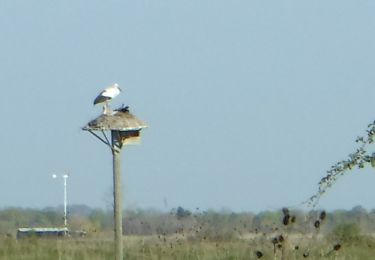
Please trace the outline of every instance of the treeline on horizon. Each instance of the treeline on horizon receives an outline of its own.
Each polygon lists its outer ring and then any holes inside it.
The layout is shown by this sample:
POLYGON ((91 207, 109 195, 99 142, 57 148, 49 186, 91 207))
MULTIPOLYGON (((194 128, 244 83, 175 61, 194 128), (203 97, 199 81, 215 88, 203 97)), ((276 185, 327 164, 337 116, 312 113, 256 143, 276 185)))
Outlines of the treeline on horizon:
MULTIPOLYGON (((198 208, 193 211, 180 207, 173 209, 169 212, 165 212, 153 209, 147 209, 125 210, 123 214, 123 231, 125 235, 152 235, 163 236, 176 234, 197 239, 204 239, 225 240, 233 238, 239 238, 248 234, 268 234, 286 230, 290 233, 310 234, 319 230, 319 234, 328 234, 337 227, 349 224, 355 227, 363 234, 370 234, 375 233, 375 210, 368 211, 359 205, 349 210, 334 210, 329 212, 314 210, 308 212, 286 208, 273 211, 264 211, 256 214, 251 212, 233 212, 226 210, 217 211, 213 210, 200 211, 198 208)), ((14 208, 6 208, 0 209, 0 235, 14 236, 18 228, 25 227, 61 227, 63 223, 63 211, 61 207, 50 207, 42 209, 14 208)), ((85 230, 88 236, 98 236, 113 231, 113 211, 89 207, 84 205, 73 205, 68 208, 68 222, 70 230, 85 230)))

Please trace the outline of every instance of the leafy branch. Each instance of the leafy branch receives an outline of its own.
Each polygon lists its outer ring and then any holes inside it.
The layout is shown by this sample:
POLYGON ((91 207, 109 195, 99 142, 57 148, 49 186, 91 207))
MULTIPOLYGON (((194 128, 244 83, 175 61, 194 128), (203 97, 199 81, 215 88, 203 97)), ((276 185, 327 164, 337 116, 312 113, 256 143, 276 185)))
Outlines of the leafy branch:
POLYGON ((354 153, 350 154, 349 155, 347 160, 343 160, 338 162, 334 165, 327 171, 327 175, 320 180, 318 189, 317 193, 312 196, 305 202, 310 206, 315 207, 318 203, 321 196, 327 192, 327 190, 333 186, 339 178, 351 170, 355 168, 363 169, 367 165, 375 166, 375 153, 369 154, 366 149, 369 145, 374 143, 375 133, 375 121, 368 125, 367 136, 363 137, 357 137, 356 142, 359 146, 354 153))

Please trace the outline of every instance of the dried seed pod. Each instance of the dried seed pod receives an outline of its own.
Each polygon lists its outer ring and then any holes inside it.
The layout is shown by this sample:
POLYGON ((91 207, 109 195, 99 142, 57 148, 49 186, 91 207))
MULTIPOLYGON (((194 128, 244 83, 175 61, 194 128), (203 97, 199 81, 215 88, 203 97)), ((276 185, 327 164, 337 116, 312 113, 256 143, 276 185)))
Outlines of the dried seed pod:
POLYGON ((282 211, 285 217, 286 214, 287 215, 289 215, 289 209, 285 207, 283 209, 282 207, 282 211))
POLYGON ((326 212, 324 211, 323 210, 320 214, 319 218, 321 218, 319 219, 323 221, 326 217, 326 212))
POLYGON ((290 217, 291 216, 287 214, 287 216, 286 214, 283 219, 283 223, 286 227, 289 223, 290 217))
POLYGON ((295 250, 299 250, 299 246, 297 244, 294 248, 295 250))
POLYGON ((337 251, 341 249, 341 244, 335 244, 333 248, 336 252, 337 251))
POLYGON ((278 242, 282 243, 284 241, 284 237, 281 235, 279 235, 278 240, 278 242))
POLYGON ((261 258, 263 255, 264 254, 260 251, 256 251, 255 254, 257 257, 257 258, 261 258))
POLYGON ((309 252, 304 252, 303 255, 304 258, 307 258, 309 256, 309 252))
POLYGON ((278 239, 279 238, 275 237, 270 241, 274 244, 277 244, 278 243, 278 239))
POLYGON ((294 216, 292 216, 290 221, 292 222, 290 223, 295 223, 296 219, 296 216, 292 215, 294 216))
POLYGON ((320 228, 320 221, 318 220, 317 219, 314 223, 314 227, 317 229, 320 228))

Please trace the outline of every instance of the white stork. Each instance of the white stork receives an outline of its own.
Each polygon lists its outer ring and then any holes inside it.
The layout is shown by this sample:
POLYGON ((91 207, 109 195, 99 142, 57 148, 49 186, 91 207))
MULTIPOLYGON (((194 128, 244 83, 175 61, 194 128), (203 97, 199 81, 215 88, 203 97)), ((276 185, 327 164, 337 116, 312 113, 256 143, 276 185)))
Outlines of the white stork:
POLYGON ((115 83, 115 84, 104 89, 95 99, 93 103, 94 105, 104 103, 103 112, 103 114, 109 114, 110 112, 109 106, 108 103, 114 98, 119 95, 121 91, 122 91, 117 83, 115 83))

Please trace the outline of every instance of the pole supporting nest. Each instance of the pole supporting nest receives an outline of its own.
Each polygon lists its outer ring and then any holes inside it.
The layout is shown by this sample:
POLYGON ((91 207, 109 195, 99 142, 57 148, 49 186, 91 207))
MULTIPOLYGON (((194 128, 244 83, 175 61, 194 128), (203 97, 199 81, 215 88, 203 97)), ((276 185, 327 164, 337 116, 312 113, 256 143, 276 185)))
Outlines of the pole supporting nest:
POLYGON ((113 187, 114 209, 114 223, 115 227, 114 228, 116 260, 123 260, 123 254, 122 233, 123 235, 122 226, 122 205, 121 172, 121 162, 120 158, 121 152, 121 148, 116 148, 119 146, 118 131, 112 130, 111 133, 112 143, 113 165, 113 187))
POLYGON ((121 151, 124 145, 138 142, 140 138, 140 131, 148 126, 144 122, 138 119, 129 112, 128 108, 124 109, 118 109, 112 114, 103 114, 91 121, 84 127, 82 129, 89 132, 110 148, 113 156, 113 192, 114 206, 113 210, 114 218, 114 229, 115 251, 115 260, 123 260, 122 221, 122 200, 121 177, 121 151), (111 143, 105 132, 105 131, 111 131, 111 143), (102 137, 93 131, 100 131, 104 137, 102 137))

